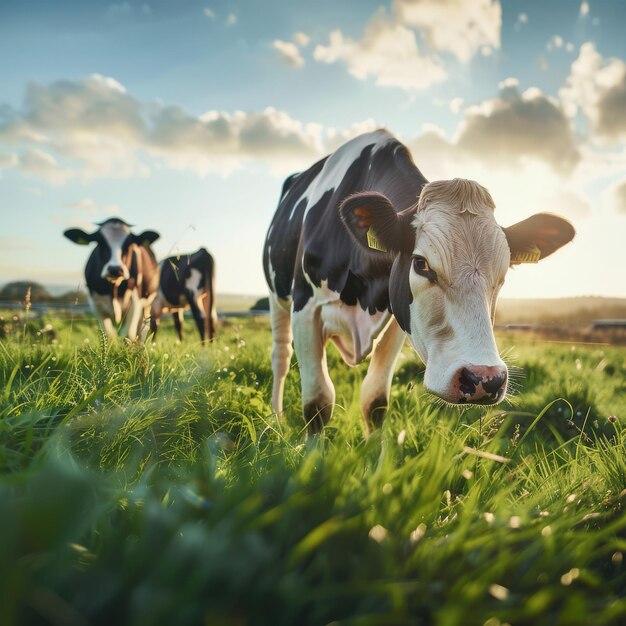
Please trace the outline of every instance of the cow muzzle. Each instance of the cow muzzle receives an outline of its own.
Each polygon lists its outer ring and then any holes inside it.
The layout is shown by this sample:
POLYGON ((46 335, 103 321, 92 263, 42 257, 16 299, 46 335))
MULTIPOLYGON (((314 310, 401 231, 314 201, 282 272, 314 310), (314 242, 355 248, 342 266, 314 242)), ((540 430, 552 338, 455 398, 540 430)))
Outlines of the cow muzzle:
POLYGON ((117 283, 127 278, 127 273, 122 266, 114 265, 109 265, 106 270, 105 275, 106 280, 113 283, 117 283))
POLYGON ((501 401, 506 393, 508 374, 506 367, 502 366, 478 366, 469 364, 459 368, 455 373, 449 391, 448 401, 457 404, 477 404, 484 405, 495 404, 501 401))

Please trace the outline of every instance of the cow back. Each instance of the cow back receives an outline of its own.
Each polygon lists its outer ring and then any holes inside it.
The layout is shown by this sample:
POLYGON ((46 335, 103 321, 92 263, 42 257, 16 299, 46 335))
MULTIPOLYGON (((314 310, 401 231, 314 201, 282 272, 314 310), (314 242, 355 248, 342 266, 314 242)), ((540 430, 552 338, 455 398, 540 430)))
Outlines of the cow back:
POLYGON ((389 309, 389 276, 393 259, 391 255, 371 254, 355 245, 340 219, 339 206, 345 198, 356 192, 375 191, 384 194, 398 212, 415 204, 426 180, 415 165, 407 148, 386 131, 381 130, 360 137, 344 145, 340 149, 305 172, 290 177, 285 184, 279 205, 267 235, 264 253, 264 267, 268 284, 280 298, 293 298, 294 312, 303 308, 313 294, 312 286, 321 287, 322 283, 339 294, 342 301, 349 305, 357 304, 372 313, 389 309))

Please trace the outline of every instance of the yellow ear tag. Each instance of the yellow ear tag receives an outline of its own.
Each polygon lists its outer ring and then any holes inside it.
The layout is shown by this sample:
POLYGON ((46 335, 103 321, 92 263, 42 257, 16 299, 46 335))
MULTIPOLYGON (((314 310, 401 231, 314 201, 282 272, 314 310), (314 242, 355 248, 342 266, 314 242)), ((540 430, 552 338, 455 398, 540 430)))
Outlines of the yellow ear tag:
POLYGON ((372 227, 370 226, 367 232, 367 239, 368 245, 371 249, 375 249, 381 252, 389 252, 378 240, 374 232, 372 227))
POLYGON ((512 265, 516 264, 529 263, 536 263, 540 260, 541 256, 541 251, 536 246, 526 251, 518 253, 511 257, 510 264, 512 265))

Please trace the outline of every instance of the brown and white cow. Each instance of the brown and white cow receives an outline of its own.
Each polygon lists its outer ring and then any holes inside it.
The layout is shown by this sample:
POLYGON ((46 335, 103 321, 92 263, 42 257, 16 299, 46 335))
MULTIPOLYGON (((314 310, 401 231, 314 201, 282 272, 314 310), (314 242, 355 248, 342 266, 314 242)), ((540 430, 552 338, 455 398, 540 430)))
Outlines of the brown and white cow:
POLYGON ((183 339, 182 326, 184 309, 190 308, 203 343, 213 340, 217 323, 214 288, 215 274, 214 276, 215 264, 212 255, 203 247, 196 252, 168 257, 160 263, 160 276, 158 293, 151 306, 150 329, 155 339, 163 312, 172 312, 179 340, 183 339))
POLYGON ((144 321, 149 315, 150 304, 156 295, 159 277, 158 265, 150 246, 159 237, 158 233, 149 230, 136 235, 131 232, 130 225, 120 218, 113 217, 99 224, 97 230, 89 234, 80 229, 69 229, 64 232, 64 236, 80 245, 96 244, 86 264, 85 275, 91 306, 103 329, 110 336, 117 336, 115 325, 122 324, 120 335, 133 340, 141 333, 144 321))
POLYGON ((273 338, 272 364, 274 377, 272 407, 281 413, 284 382, 289 368, 293 340, 301 375, 303 413, 310 432, 318 432, 331 417, 335 394, 326 363, 325 345, 331 339, 348 365, 356 365, 371 354, 371 361, 361 389, 361 405, 368 431, 383 422, 395 363, 406 336, 425 364, 424 387, 450 404, 496 404, 506 396, 508 371, 499 354, 493 332, 496 300, 510 265, 543 259, 571 240, 576 232, 568 221, 543 212, 505 229, 495 221, 493 200, 488 191, 474 181, 459 179, 428 182, 416 167, 407 148, 383 129, 353 139, 305 171, 287 179, 264 245, 264 270, 270 290, 270 309, 273 338))

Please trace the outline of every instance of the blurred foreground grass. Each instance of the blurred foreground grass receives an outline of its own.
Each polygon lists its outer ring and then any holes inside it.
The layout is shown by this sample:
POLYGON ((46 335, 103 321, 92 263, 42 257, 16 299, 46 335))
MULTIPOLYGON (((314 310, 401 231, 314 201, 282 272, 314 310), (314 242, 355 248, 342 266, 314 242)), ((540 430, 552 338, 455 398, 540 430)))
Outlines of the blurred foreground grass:
POLYGON ((515 397, 495 409, 459 411, 437 405, 421 389, 422 367, 408 349, 399 364, 388 418, 382 431, 365 440, 358 408, 358 391, 365 367, 348 369, 331 349, 330 364, 339 404, 323 439, 305 441, 300 414, 297 366, 288 377, 285 420, 278 421, 270 410, 270 340, 266 319, 223 323, 215 344, 203 350, 188 327, 188 341, 178 346, 166 327, 156 346, 127 346, 102 340, 93 321, 49 319, 56 331, 55 341, 26 332, 0 342, 0 500, 0 624, 179 624, 183 625, 322 624, 615 624, 626 623, 626 454, 626 350, 601 346, 518 343, 519 336, 500 336, 500 343, 517 368, 515 397))

